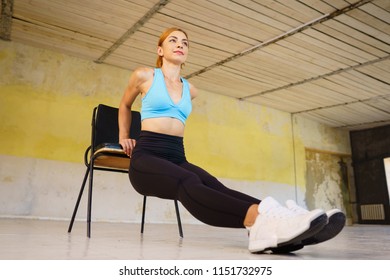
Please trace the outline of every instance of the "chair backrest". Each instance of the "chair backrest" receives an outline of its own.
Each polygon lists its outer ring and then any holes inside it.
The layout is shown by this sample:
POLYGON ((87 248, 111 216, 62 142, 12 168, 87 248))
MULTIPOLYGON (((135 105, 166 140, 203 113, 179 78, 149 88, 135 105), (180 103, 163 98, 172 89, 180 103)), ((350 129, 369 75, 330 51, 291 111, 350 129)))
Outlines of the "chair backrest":
MULTIPOLYGON (((114 144, 119 142, 118 114, 118 108, 116 108, 101 104, 94 108, 92 123, 92 142, 91 147, 93 152, 97 146, 104 143, 112 143, 114 144)), ((132 120, 130 130, 130 138, 134 139, 138 139, 140 133, 141 127, 141 117, 139 111, 132 111, 132 120)))

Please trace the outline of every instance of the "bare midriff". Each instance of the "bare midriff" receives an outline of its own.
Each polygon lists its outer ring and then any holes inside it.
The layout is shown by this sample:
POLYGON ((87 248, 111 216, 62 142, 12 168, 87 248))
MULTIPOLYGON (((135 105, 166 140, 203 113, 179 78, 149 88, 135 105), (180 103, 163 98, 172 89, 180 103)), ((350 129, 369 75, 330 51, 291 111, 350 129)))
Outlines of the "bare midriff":
POLYGON ((184 129, 185 127, 183 123, 179 120, 174 118, 168 117, 158 117, 160 118, 155 118, 143 119, 141 129, 147 131, 164 134, 182 137, 184 136, 184 129))

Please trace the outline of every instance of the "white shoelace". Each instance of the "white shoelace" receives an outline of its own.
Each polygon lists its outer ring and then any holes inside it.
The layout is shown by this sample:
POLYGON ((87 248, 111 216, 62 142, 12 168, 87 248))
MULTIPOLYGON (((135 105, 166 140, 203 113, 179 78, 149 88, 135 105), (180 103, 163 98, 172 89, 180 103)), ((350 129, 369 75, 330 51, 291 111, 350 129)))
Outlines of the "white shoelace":
POLYGON ((309 211, 299 206, 294 202, 296 201, 288 200, 290 201, 286 201, 287 209, 288 209, 296 214, 298 214, 299 215, 308 213, 309 211))
POLYGON ((296 214, 292 211, 287 208, 280 205, 278 206, 272 207, 268 209, 264 212, 263 213, 270 217, 277 218, 288 218, 296 216, 296 214))

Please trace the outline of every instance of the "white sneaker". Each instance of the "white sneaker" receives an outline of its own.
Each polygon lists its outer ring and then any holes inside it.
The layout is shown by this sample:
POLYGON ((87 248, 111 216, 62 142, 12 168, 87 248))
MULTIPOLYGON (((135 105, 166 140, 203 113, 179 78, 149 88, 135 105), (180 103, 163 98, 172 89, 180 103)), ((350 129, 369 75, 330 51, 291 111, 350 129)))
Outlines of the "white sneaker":
MULTIPOLYGON (((328 240, 334 237, 339 234, 345 225, 346 217, 342 211, 338 209, 333 209, 326 212, 328 218, 328 222, 326 226, 320 231, 314 235, 306 239, 302 240, 302 245, 310 245, 320 243, 328 240)), ((296 213, 303 214, 307 213, 309 211, 299 206, 292 200, 288 200, 286 203, 287 208, 296 213)))
POLYGON ((297 203, 293 200, 287 200, 285 203, 287 208, 297 214, 305 214, 310 211, 306 209, 296 204, 297 203))
POLYGON ((261 201, 258 208, 259 214, 253 226, 249 228, 249 251, 255 253, 264 251, 281 246, 287 246, 291 244, 296 244, 317 232, 326 224, 327 218, 324 212, 320 210, 311 211, 303 214, 298 214, 282 206, 270 196, 261 201))

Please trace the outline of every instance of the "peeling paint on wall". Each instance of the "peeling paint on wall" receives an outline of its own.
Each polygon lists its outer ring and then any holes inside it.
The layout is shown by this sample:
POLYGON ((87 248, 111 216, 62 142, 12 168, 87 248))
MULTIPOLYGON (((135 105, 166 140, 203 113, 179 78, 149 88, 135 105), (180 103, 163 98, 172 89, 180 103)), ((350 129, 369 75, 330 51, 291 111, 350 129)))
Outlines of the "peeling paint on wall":
POLYGON ((340 209, 347 214, 348 217, 351 218, 350 203, 349 189, 346 160, 350 160, 350 156, 340 155, 325 152, 306 149, 306 192, 305 197, 306 203, 309 209, 321 208, 327 210, 334 208, 340 209))

